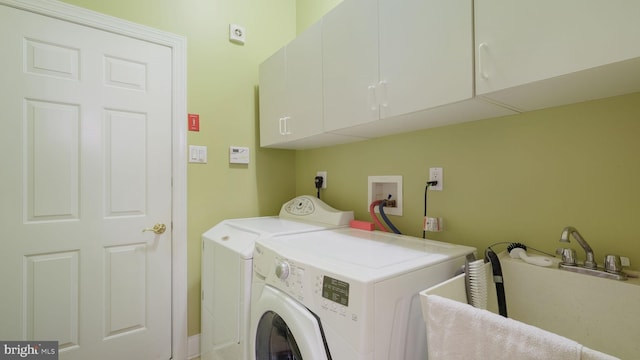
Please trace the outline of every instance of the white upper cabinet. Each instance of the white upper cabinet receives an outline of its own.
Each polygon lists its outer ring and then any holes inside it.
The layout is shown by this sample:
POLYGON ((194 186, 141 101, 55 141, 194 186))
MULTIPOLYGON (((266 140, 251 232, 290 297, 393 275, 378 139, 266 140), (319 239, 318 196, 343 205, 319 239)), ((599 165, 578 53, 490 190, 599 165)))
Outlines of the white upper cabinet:
POLYGON ((283 129, 283 123, 288 113, 288 99, 286 95, 286 63, 285 65, 286 48, 282 48, 259 66, 259 97, 260 119, 260 142, 261 146, 268 146, 277 143, 286 141, 286 133, 283 129))
POLYGON ((378 106, 375 89, 379 81, 378 68, 378 9, 376 1, 366 0, 345 0, 323 17, 322 44, 323 51, 324 125, 326 131, 333 131, 379 119, 378 106))
POLYGON ((315 24, 285 47, 281 49, 260 65, 260 132, 261 146, 269 146, 305 138, 323 132, 322 80, 321 23, 315 24))
POLYGON ((323 36, 323 61, 325 113, 325 130, 334 131, 381 119, 389 118, 467 99, 473 97, 472 5, 470 0, 453 0, 449 1, 433 0, 420 1, 410 0, 346 0, 324 17, 323 36))
POLYGON ((476 90, 477 94, 524 111, 640 91, 640 1, 616 0, 562 0, 515 1, 497 0, 475 0, 476 90))
POLYGON ((473 53, 471 48, 473 31, 472 24, 472 0, 379 0, 379 79, 378 88, 380 103, 380 117, 384 119, 473 98, 473 53))
POLYGON ((260 105, 261 145, 297 149, 324 146, 462 122, 514 114, 520 112, 640 91, 640 0, 537 0, 344 0, 317 23, 260 66, 260 105))
POLYGON ((474 98, 473 55, 473 8, 471 0, 345 0, 323 18, 323 69, 324 119, 325 131, 354 136, 374 137, 460 122, 512 114, 512 111, 474 98))

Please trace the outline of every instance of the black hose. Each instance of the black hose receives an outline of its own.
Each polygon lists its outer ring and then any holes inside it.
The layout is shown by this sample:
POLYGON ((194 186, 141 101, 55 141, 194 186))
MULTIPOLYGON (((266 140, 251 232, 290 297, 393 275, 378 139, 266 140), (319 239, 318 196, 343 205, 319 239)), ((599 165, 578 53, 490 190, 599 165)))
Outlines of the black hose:
POLYGON ((499 311, 499 314, 503 316, 503 317, 507 317, 507 310, 505 294, 503 276, 501 266, 498 257, 492 249, 488 248, 485 252, 485 261, 489 261, 491 264, 493 276, 493 280, 495 284, 496 288, 497 299, 499 311))
POLYGON ((379 211, 379 212, 381 216, 385 222, 393 232, 397 234, 401 234, 401 233, 394 225, 386 215, 384 212, 383 208, 386 204, 387 202, 388 201, 384 200, 378 205, 379 211))

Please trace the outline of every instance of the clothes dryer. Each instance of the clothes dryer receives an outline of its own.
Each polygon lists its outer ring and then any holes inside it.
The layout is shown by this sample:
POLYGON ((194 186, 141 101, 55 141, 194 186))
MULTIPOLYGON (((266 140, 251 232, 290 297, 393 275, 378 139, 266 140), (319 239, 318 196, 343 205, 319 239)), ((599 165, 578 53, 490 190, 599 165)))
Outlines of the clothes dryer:
POLYGON ((353 212, 336 210, 313 196, 299 196, 282 205, 279 216, 232 219, 222 221, 202 235, 202 254, 201 337, 200 342, 201 360, 246 360, 248 356, 248 343, 247 338, 248 330, 253 250, 255 241, 277 235, 311 232, 347 226, 353 218, 353 212))
POLYGON ((272 237, 255 241, 250 337, 250 360, 290 359, 303 360, 426 360, 426 334, 420 307, 418 292, 456 275, 463 265, 468 254, 475 252, 475 248, 387 233, 366 231, 348 228, 272 237))

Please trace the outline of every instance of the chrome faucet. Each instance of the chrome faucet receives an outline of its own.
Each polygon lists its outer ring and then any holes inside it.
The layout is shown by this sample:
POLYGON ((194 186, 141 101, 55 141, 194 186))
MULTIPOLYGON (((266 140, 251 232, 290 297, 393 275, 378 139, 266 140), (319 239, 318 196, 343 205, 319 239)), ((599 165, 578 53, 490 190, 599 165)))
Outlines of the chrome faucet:
POLYGON ((584 250, 586 254, 586 258, 584 263, 584 267, 590 269, 597 269, 597 264, 594 259, 594 254, 592 249, 584 239, 579 233, 576 228, 570 226, 566 226, 563 230, 561 234, 560 242, 570 243, 570 236, 573 236, 584 250))

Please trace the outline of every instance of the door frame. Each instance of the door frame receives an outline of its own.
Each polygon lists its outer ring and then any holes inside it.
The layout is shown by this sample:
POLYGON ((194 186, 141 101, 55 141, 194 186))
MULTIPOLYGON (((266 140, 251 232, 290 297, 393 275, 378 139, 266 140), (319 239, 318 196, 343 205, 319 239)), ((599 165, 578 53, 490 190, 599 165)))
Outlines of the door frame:
POLYGON ((187 206, 187 180, 186 147, 187 135, 185 123, 187 113, 186 108, 186 38, 176 35, 72 5, 53 0, 0 0, 0 4, 23 10, 133 38, 169 47, 172 54, 172 207, 172 342, 172 359, 186 359, 188 354, 187 343, 187 206))

